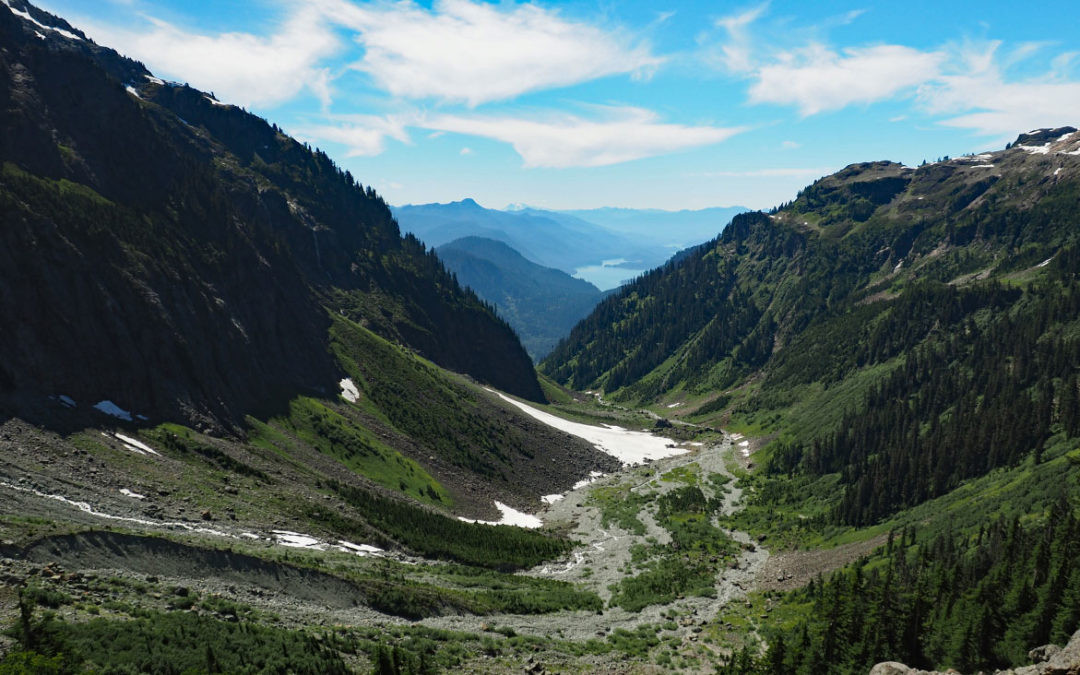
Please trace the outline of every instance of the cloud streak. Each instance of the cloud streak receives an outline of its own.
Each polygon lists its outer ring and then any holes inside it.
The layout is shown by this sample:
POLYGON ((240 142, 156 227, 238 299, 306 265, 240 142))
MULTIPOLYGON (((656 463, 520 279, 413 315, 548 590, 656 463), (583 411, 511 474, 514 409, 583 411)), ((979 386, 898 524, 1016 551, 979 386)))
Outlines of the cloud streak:
POLYGON ((351 115, 335 118, 336 123, 310 125, 299 128, 294 132, 300 140, 312 142, 324 141, 345 145, 347 157, 375 156, 380 154, 385 150, 387 137, 409 144, 410 138, 406 129, 407 119, 398 116, 382 117, 367 115, 351 115))
POLYGON ((478 115, 439 115, 422 123, 426 128, 493 139, 510 144, 522 158, 526 167, 541 168, 601 167, 718 143, 746 130, 739 127, 688 126, 661 122, 655 113, 637 107, 605 108, 606 115, 600 119, 589 119, 572 115, 561 115, 542 118, 478 115))
POLYGON ((465 104, 472 107, 541 90, 564 87, 614 75, 648 78, 663 62, 645 42, 623 31, 563 18, 557 11, 530 4, 493 5, 474 0, 437 0, 429 10, 408 0, 397 2, 356 2, 352 0, 287 0, 287 16, 275 32, 265 36, 244 32, 199 34, 154 17, 144 17, 149 25, 143 29, 121 29, 89 21, 88 28, 103 43, 112 44, 164 74, 222 94, 224 100, 244 105, 277 105, 309 90, 328 107, 332 98, 331 71, 324 63, 353 45, 351 69, 367 74, 376 87, 395 97, 465 104), (338 32, 344 29, 350 40, 340 41, 338 32))
MULTIPOLYGON (((1052 45, 1046 42, 1022 42, 1006 53, 1001 53, 1002 42, 990 42, 979 45, 949 46, 922 50, 895 43, 835 49, 811 40, 800 47, 770 48, 762 30, 751 30, 760 22, 769 6, 762 5, 715 22, 727 34, 724 43, 704 48, 704 59, 720 70, 749 80, 748 103, 796 107, 802 117, 906 97, 913 98, 915 110, 944 118, 938 123, 987 135, 1011 134, 1028 128, 1074 124, 1080 105, 1080 82, 1070 78, 1069 69, 1080 53, 1067 51, 1053 56, 1045 74, 1019 79, 1009 77, 1009 72, 1052 45)), ((855 10, 830 22, 839 25, 854 21, 863 13, 855 10)), ((907 114, 890 118, 890 122, 907 119, 907 114)), ((789 45, 792 31, 784 26, 789 45)))
POLYGON ((281 104, 306 91, 318 97, 324 106, 329 104, 331 96, 329 71, 319 63, 340 49, 340 43, 318 10, 302 7, 290 16, 273 35, 261 36, 238 32, 204 35, 191 32, 159 19, 148 17, 150 25, 147 30, 120 29, 90 22, 87 31, 99 42, 116 46, 128 55, 143 61, 161 74, 188 82, 201 89, 213 91, 225 102, 248 106, 281 104))
POLYGON ((855 104, 866 104, 895 97, 902 92, 912 90, 937 76, 944 58, 942 53, 924 52, 900 45, 883 45, 871 47, 846 49, 839 53, 818 44, 800 50, 781 54, 778 61, 759 68, 749 92, 751 103, 769 103, 796 106, 803 116, 839 109, 855 104))
POLYGON ((378 86, 396 97, 460 102, 472 107, 488 102, 511 99, 529 92, 562 87, 621 73, 645 78, 663 62, 644 44, 616 31, 607 31, 590 24, 567 20, 554 11, 534 5, 494 5, 466 0, 438 0, 430 10, 407 1, 391 4, 358 5, 342 0, 321 0, 328 16, 357 32, 356 41, 365 48, 365 55, 352 68, 367 73, 378 86))
MULTIPOLYGON (((1002 45, 998 41, 982 46, 969 46, 962 50, 957 60, 963 65, 954 72, 942 76, 922 87, 919 98, 924 108, 932 114, 953 115, 940 123, 946 126, 968 129, 983 135, 1009 135, 1032 128, 1075 124, 1080 106, 1080 82, 1068 80, 1063 73, 1051 71, 1042 76, 1014 81, 1007 81, 1001 61, 1010 64, 1017 60, 1016 52, 1001 59, 996 55, 1002 45)), ((1054 60, 1054 65, 1065 69, 1072 56, 1065 53, 1054 60)))

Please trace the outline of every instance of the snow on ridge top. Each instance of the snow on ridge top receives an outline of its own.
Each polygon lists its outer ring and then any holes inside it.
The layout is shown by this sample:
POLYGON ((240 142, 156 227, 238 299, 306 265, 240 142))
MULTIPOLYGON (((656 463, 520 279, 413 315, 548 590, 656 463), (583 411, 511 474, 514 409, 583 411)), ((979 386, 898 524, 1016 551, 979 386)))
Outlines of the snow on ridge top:
MULTIPOLYGON (((17 16, 32 23, 37 26, 46 30, 54 31, 64 37, 75 40, 83 40, 77 35, 64 29, 46 25, 34 18, 28 11, 18 10, 11 4, 11 0, 2 0, 11 12, 17 16)), ((38 33, 39 38, 44 39, 44 36, 38 33)))
POLYGON ((1043 145, 1038 146, 1026 145, 1022 145, 1016 146, 1030 154, 1047 154, 1050 152, 1050 148, 1054 141, 1050 141, 1043 145))

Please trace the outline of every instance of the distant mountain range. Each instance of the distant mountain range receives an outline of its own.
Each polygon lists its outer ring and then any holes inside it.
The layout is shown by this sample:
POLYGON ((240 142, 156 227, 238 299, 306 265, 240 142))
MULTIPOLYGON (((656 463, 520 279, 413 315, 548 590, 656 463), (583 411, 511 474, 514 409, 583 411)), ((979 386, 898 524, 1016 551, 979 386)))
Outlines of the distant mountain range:
POLYGON ((580 319, 584 318, 605 295, 593 284, 574 278, 560 270, 539 265, 530 261, 502 241, 478 237, 466 237, 438 247, 436 251, 445 266, 456 275, 459 283, 472 289, 483 299, 494 304, 500 315, 514 328, 530 356, 535 360, 545 357, 580 319))
POLYGON ((735 215, 750 210, 741 206, 733 206, 689 210, 669 211, 657 209, 599 208, 595 209, 556 211, 560 215, 577 218, 600 226, 623 235, 648 239, 668 248, 672 251, 702 243, 716 237, 735 215))
POLYGON ((523 207, 501 210, 484 208, 470 198, 459 202, 391 207, 403 231, 412 233, 430 246, 437 247, 463 237, 481 237, 504 242, 532 262, 597 282, 603 289, 612 287, 662 263, 679 250, 715 237, 736 214, 747 210, 740 207, 671 212, 658 210, 602 209, 562 212, 523 207), (603 274, 604 268, 618 268, 624 272, 603 274))
POLYGON ((504 242, 530 260, 543 266, 556 268, 572 274, 577 268, 608 258, 648 256, 648 247, 639 245, 631 239, 584 221, 571 218, 558 218, 542 212, 508 212, 484 208, 471 199, 444 204, 409 205, 391 208, 403 231, 412 233, 431 247, 436 247, 464 237, 482 237, 504 242))

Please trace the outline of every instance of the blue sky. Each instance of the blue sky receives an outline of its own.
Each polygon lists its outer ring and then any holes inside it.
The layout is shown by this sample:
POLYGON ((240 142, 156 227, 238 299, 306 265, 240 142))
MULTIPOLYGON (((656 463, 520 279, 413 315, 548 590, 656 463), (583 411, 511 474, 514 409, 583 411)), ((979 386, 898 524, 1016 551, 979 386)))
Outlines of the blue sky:
POLYGON ((64 17, 98 41, 144 62, 157 75, 211 91, 224 102, 242 105, 324 151, 395 204, 473 199, 495 209, 517 202, 547 208, 629 207, 674 209, 737 205, 763 209, 793 198, 802 185, 853 162, 883 159, 912 163, 1003 146, 1019 132, 1041 126, 1080 125, 1080 39, 1073 2, 837 2, 627 2, 618 0, 525 3, 446 0, 413 3, 354 0, 39 0, 39 5, 64 17))

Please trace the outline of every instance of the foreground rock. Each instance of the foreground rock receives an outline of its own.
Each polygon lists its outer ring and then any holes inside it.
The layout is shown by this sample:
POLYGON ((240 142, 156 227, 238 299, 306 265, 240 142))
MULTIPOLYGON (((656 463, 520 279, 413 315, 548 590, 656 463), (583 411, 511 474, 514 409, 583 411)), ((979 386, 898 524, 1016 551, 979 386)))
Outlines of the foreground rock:
MULTIPOLYGON (((995 675, 1080 675, 1080 629, 1071 638, 1068 644, 1063 648, 1053 645, 1047 645, 1035 648, 1029 652, 1029 658, 1039 663, 1010 670, 995 671, 995 675)), ((870 670, 870 675, 936 675, 936 671, 918 670, 896 662, 884 662, 876 665, 870 670)), ((957 673, 954 669, 946 673, 957 673)))

